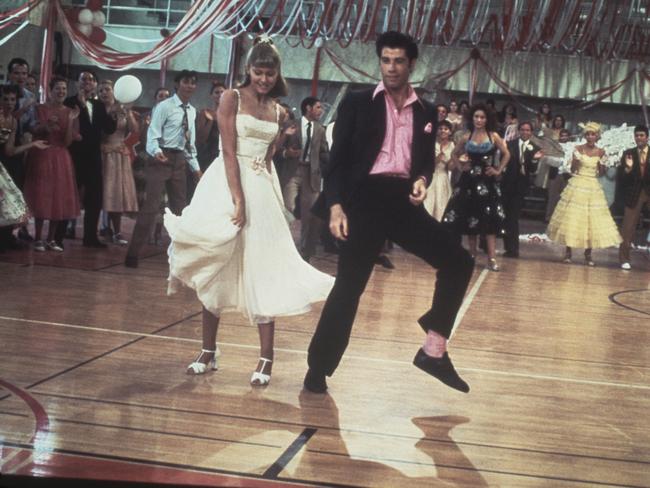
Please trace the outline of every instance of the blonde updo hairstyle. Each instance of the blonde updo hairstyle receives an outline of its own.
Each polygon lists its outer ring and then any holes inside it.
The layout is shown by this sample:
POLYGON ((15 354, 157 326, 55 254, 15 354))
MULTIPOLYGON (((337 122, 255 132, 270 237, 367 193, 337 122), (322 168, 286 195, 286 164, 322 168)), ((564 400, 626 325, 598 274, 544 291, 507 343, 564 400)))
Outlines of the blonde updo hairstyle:
POLYGON ((598 123, 593 121, 587 121, 589 122, 577 124, 579 125, 579 126, 582 130, 583 134, 586 134, 587 132, 591 132, 595 133, 598 137, 600 137, 602 132, 601 124, 598 123))
POLYGON ((268 95, 272 98, 283 97, 288 94, 287 84, 281 73, 281 59, 278 51, 269 37, 257 37, 253 42, 253 46, 249 51, 246 60, 246 74, 244 80, 239 87, 245 87, 251 84, 250 76, 248 72, 251 67, 259 67, 273 69, 277 70, 278 76, 276 83, 268 95))

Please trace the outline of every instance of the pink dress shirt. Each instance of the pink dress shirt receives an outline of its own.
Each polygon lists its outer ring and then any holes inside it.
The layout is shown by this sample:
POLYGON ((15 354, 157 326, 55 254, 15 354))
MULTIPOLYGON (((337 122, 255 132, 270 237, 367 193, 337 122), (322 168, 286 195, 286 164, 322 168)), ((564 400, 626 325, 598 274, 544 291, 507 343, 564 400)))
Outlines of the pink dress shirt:
MULTIPOLYGON (((410 178, 411 160, 411 148, 413 136, 413 103, 420 102, 413 88, 409 86, 409 95, 401 111, 397 109, 391 97, 386 92, 384 97, 386 108, 386 128, 385 137, 380 151, 369 174, 380 174, 406 178, 410 178)), ((383 82, 380 82, 373 94, 373 99, 381 92, 386 91, 383 82)))

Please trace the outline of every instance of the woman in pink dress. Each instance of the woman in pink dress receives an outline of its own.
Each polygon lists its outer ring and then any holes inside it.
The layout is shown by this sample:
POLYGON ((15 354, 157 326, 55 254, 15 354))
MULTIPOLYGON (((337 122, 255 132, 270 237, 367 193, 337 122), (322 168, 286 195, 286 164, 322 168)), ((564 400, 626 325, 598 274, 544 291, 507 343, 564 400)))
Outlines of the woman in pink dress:
POLYGON ((76 218, 80 212, 80 208, 73 163, 67 148, 77 134, 76 125, 79 110, 65 107, 63 102, 67 94, 67 83, 64 78, 54 77, 49 84, 49 102, 36 106, 36 122, 31 131, 37 136, 47 140, 50 146, 43 149, 35 148, 30 151, 27 158, 26 178, 24 194, 27 202, 35 218, 35 234, 34 251, 52 250, 60 252, 63 250, 62 243, 55 241, 56 229, 60 222, 76 218), (46 243, 42 239, 43 223, 46 219, 50 221, 46 243))
POLYGON ((112 81, 106 80, 99 83, 99 97, 106 107, 107 112, 115 115, 117 122, 117 128, 114 133, 103 136, 101 148, 103 171, 103 210, 108 213, 113 232, 112 242, 123 246, 129 243, 121 237, 121 221, 122 213, 134 213, 138 211, 138 205, 130 149, 125 145, 125 140, 129 134, 139 131, 139 125, 132 110, 125 108, 115 100, 112 81))

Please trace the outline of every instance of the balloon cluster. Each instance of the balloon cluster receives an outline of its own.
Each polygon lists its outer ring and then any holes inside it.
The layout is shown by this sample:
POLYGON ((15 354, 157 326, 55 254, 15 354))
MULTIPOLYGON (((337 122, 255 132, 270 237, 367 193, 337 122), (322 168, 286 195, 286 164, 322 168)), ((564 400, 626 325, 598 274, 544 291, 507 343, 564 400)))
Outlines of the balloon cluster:
POLYGON ((105 23, 105 15, 102 11, 102 0, 87 0, 86 4, 84 8, 71 8, 66 11, 66 15, 71 25, 78 31, 85 36, 92 42, 96 44, 102 44, 106 39, 106 33, 102 27, 105 23))

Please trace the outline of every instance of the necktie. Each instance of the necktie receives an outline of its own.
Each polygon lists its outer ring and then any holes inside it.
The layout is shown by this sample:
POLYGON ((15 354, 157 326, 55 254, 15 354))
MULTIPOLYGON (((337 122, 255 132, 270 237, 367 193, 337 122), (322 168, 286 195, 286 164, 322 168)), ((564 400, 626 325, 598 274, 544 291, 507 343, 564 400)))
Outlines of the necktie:
POLYGON ((644 149, 640 149, 639 154, 640 163, 641 177, 644 178, 647 170, 647 145, 644 149))
POLYGON ((525 170, 525 166, 524 153, 527 147, 527 142, 522 140, 520 146, 520 166, 521 174, 524 175, 526 174, 525 170))
POLYGON ((311 121, 307 123, 306 134, 306 140, 304 146, 303 154, 302 158, 305 162, 309 153, 309 148, 311 140, 311 121))
POLYGON ((191 154, 191 149, 190 138, 191 134, 189 129, 189 125, 187 109, 187 105, 183 104, 182 107, 184 113, 182 121, 182 128, 184 136, 185 143, 184 147, 187 152, 191 154))

